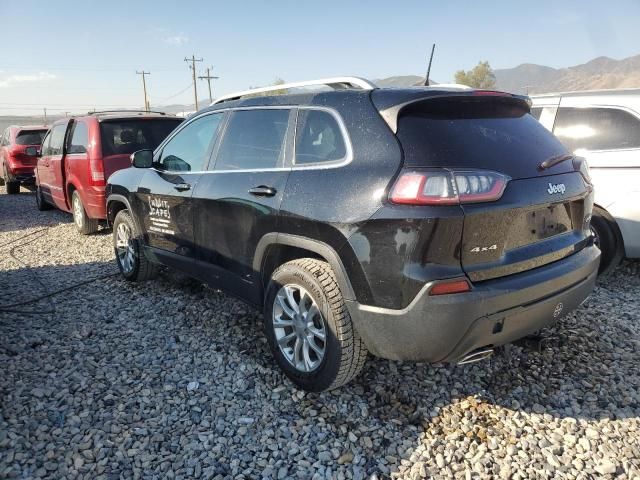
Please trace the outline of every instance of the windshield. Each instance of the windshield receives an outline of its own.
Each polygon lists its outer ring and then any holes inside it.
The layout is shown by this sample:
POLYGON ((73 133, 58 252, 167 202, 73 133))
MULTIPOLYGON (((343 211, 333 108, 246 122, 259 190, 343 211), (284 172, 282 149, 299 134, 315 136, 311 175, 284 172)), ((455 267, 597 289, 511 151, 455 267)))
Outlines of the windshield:
POLYGON ((42 141, 48 130, 44 129, 42 130, 25 130, 21 131, 17 134, 15 143, 18 145, 41 145, 42 141))
POLYGON ((140 119, 109 121, 104 121, 100 124, 103 156, 130 154, 143 149, 149 149, 154 150, 182 120, 178 118, 172 119, 140 119))

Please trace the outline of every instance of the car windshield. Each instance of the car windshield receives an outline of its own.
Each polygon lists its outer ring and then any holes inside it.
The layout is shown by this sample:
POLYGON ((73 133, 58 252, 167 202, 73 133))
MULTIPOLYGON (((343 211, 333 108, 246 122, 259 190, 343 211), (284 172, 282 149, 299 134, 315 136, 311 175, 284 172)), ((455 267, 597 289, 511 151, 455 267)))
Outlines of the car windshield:
POLYGON ((40 145, 47 131, 46 128, 42 130, 24 130, 19 132, 16 137, 16 145, 40 145))
POLYGON ((144 149, 155 149, 182 120, 178 118, 164 119, 141 119, 109 121, 104 121, 100 123, 103 156, 107 156, 125 154, 130 154, 136 151, 144 149))

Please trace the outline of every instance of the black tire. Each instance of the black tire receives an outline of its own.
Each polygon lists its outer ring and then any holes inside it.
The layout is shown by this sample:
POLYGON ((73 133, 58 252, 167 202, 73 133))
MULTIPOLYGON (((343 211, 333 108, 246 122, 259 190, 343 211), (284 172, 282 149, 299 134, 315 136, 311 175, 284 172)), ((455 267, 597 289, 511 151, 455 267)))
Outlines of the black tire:
POLYGON ((87 235, 92 234, 98 231, 99 221, 88 217, 85 210, 78 192, 74 191, 72 195, 72 213, 77 230, 83 235, 87 235))
POLYGON ((36 201, 37 207, 39 211, 44 211, 49 210, 53 207, 48 203, 47 203, 44 197, 40 188, 40 186, 36 186, 36 193, 35 191, 36 201))
POLYGON ((604 210, 598 207, 594 207, 591 222, 591 227, 595 237, 596 245, 601 249, 601 258, 598 275, 606 275, 612 272, 620 263, 624 255, 624 245, 621 233, 614 219, 604 210))
POLYGON ((367 356, 367 349, 354 327, 333 271, 327 263, 316 259, 304 258, 291 261, 281 266, 273 273, 265 296, 264 319, 265 332, 273 354, 279 366, 294 384, 307 391, 318 392, 337 388, 347 383, 359 374, 363 367, 367 356), (326 339, 324 343, 324 355, 318 367, 309 372, 303 372, 292 365, 279 348, 273 322, 274 303, 279 290, 288 284, 303 287, 312 298, 322 316, 325 325, 326 339))
POLYGON ((158 266, 148 260, 143 251, 143 245, 142 236, 128 210, 125 209, 118 212, 113 224, 113 240, 116 262, 121 273, 126 280, 134 282, 140 282, 152 279, 157 275, 158 266), (130 231, 129 244, 131 248, 132 258, 132 268, 127 268, 119 253, 118 240, 121 224, 130 231))
POLYGON ((20 193, 20 183, 17 181, 7 181, 5 182, 6 186, 6 192, 11 195, 20 193))

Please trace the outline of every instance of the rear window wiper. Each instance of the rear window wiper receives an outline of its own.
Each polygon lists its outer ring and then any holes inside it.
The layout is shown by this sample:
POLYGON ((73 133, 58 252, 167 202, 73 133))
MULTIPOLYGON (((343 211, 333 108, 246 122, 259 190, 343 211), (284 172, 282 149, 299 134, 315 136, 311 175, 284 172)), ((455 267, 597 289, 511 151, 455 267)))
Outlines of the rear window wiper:
POLYGON ((574 155, 570 154, 562 154, 550 158, 540 163, 539 168, 540 170, 544 170, 552 167, 567 160, 570 160, 574 158, 574 155))

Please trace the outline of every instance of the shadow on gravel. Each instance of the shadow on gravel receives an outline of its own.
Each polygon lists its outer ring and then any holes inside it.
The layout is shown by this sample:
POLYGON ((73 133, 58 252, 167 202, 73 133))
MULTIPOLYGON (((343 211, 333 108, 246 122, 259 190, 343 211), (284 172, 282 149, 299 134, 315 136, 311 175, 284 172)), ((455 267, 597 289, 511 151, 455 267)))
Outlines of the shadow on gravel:
POLYGON ((0 233, 18 232, 25 229, 25 224, 28 224, 28 229, 33 229, 71 223, 74 222, 71 214, 54 209, 46 211, 38 211, 36 206, 35 193, 27 191, 23 188, 20 194, 14 195, 0 194, 0 233), (29 218, 27 222, 25 218, 28 214, 29 218))

